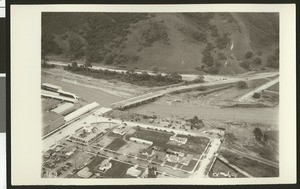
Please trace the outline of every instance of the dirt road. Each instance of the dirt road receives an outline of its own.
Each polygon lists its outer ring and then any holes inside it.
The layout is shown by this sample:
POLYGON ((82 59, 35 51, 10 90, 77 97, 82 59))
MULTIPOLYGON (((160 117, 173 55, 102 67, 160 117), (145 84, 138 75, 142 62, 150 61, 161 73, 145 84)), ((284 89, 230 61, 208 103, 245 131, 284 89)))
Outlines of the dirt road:
POLYGON ((266 83, 258 87, 246 94, 239 98, 239 101, 254 101, 254 99, 252 97, 254 93, 258 93, 278 83, 279 81, 279 77, 266 83))

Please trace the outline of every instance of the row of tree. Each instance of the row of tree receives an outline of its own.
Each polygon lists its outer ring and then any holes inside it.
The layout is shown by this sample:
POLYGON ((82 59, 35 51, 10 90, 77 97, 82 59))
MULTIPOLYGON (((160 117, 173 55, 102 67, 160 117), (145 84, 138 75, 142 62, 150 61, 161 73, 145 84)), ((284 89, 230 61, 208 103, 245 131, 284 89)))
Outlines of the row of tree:
POLYGON ((79 66, 76 62, 73 62, 72 64, 64 67, 64 69, 79 74, 90 76, 96 78, 109 80, 112 79, 116 79, 125 82, 138 85, 145 86, 161 86, 174 84, 181 83, 182 81, 182 76, 177 73, 173 73, 165 75, 158 74, 154 75, 150 75, 146 72, 141 73, 143 74, 138 74, 133 70, 128 70, 127 72, 121 73, 113 71, 105 70, 101 70, 91 69, 92 64, 87 64, 79 66))

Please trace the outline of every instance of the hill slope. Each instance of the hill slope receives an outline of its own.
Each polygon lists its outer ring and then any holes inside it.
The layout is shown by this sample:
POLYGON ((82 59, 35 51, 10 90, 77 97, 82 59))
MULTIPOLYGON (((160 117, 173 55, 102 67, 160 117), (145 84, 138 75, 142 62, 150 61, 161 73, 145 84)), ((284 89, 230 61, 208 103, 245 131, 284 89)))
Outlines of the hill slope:
POLYGON ((242 73, 250 70, 263 68, 266 66, 278 68, 279 15, 274 13, 157 13, 153 14, 147 13, 42 13, 42 58, 72 61, 79 61, 109 65, 129 69, 134 68, 168 72, 192 73, 233 74, 242 73))

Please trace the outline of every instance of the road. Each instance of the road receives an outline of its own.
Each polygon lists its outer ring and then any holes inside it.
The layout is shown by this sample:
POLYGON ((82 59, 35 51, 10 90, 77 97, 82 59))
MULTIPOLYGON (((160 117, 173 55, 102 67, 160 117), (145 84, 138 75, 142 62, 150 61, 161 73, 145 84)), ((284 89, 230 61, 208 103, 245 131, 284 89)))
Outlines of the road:
POLYGON ((254 98, 253 100, 252 97, 254 93, 258 93, 262 91, 263 90, 265 90, 274 85, 278 83, 279 81, 279 77, 275 78, 275 79, 268 82, 258 87, 246 94, 239 98, 239 101, 251 101, 251 98, 254 102, 254 98))
POLYGON ((219 148, 221 143, 220 139, 212 139, 210 145, 212 146, 208 148, 206 153, 205 154, 204 159, 200 162, 200 166, 198 170, 197 170, 193 176, 195 178, 204 178, 206 175, 206 171, 208 166, 209 166, 215 155, 215 154, 219 148))
POLYGON ((124 108, 147 101, 152 98, 153 99, 159 96, 163 96, 163 95, 175 92, 180 91, 190 90, 195 88, 212 86, 219 85, 229 84, 233 84, 239 81, 249 81, 263 78, 268 77, 272 77, 278 75, 278 73, 276 72, 270 72, 266 73, 259 73, 251 75, 248 75, 246 79, 245 76, 241 77, 231 77, 226 79, 222 79, 215 81, 203 83, 199 83, 187 85, 176 86, 150 93, 139 96, 119 102, 114 104, 114 107, 120 108, 124 108))
MULTIPOLYGON (((204 74, 204 81, 210 82, 214 81, 218 81, 233 78, 231 79, 238 78, 245 78, 245 75, 245 74, 243 74, 235 76, 228 76, 212 75, 208 75, 204 74)), ((114 71, 119 73, 123 73, 127 72, 127 70, 115 68, 110 68, 102 66, 94 65, 93 65, 91 69, 102 70, 114 71)), ((186 81, 191 81, 195 80, 198 76, 198 74, 179 74, 181 75, 183 80, 186 81)), ((71 63, 59 61, 50 61, 47 63, 59 66, 66 66, 71 63)), ((156 75, 158 74, 148 70, 137 70, 139 71, 135 71, 135 73, 140 74, 144 73, 142 72, 146 72, 150 75, 156 75)), ((260 73, 261 76, 266 77, 270 77, 272 76, 267 76, 271 73, 271 75, 279 72, 267 72, 265 73, 260 73)), ((162 75, 167 75, 167 73, 158 72, 162 75)), ((82 63, 78 63, 78 65, 83 65, 82 63)), ((246 75, 251 77, 251 73, 247 75, 246 75)))
POLYGON ((263 158, 251 156, 246 153, 233 149, 228 148, 224 148, 224 149, 229 151, 240 155, 248 158, 259 162, 262 163, 263 163, 276 168, 279 168, 279 164, 276 162, 271 161, 263 158))
POLYGON ((68 136, 68 135, 72 134, 78 129, 84 126, 84 125, 88 125, 92 123, 107 122, 115 123, 120 124, 125 123, 128 125, 126 126, 134 127, 138 125, 139 126, 143 128, 149 128, 161 130, 165 130, 169 132, 173 131, 174 133, 186 135, 199 136, 204 136, 208 138, 210 138, 209 137, 200 133, 192 133, 185 131, 168 128, 164 128, 162 127, 139 123, 127 121, 122 122, 121 120, 102 117, 102 114, 111 110, 110 108, 104 108, 102 107, 91 112, 88 116, 84 117, 83 117, 79 120, 72 123, 66 127, 48 137, 43 140, 43 149, 44 151, 48 150, 51 146, 55 144, 61 139, 68 136))

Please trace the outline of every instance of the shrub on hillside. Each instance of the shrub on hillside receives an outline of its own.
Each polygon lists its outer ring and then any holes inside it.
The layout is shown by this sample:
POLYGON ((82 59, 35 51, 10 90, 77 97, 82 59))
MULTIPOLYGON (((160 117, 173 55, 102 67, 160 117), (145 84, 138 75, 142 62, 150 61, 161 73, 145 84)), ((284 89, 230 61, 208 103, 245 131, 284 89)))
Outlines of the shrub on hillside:
POLYGON ((229 37, 229 33, 224 33, 222 37, 218 37, 216 41, 216 44, 219 49, 223 49, 227 47, 231 40, 229 37))
POLYGON ((254 93, 252 97, 256 99, 259 99, 261 95, 260 93, 254 93))
POLYGON ((279 49, 277 48, 274 52, 274 54, 268 57, 267 62, 267 66, 270 67, 275 68, 279 68, 279 49))
POLYGON ((225 54, 221 52, 219 53, 218 54, 218 59, 221 60, 226 60, 227 59, 225 55, 223 55, 225 54))
POLYGON ((112 54, 108 55, 105 59, 105 64, 109 65, 113 63, 114 61, 114 55, 110 55, 112 54))
POLYGON ((248 70, 250 69, 250 63, 246 61, 244 61, 240 63, 240 66, 248 70))
POLYGON ((245 58, 248 59, 252 57, 253 56, 253 52, 249 51, 245 54, 245 58))
POLYGON ((254 59, 253 63, 257 65, 260 65, 262 62, 261 58, 258 57, 254 59))
POLYGON ((248 86, 246 82, 244 81, 239 81, 237 84, 237 88, 241 89, 245 89, 249 87, 248 86))

